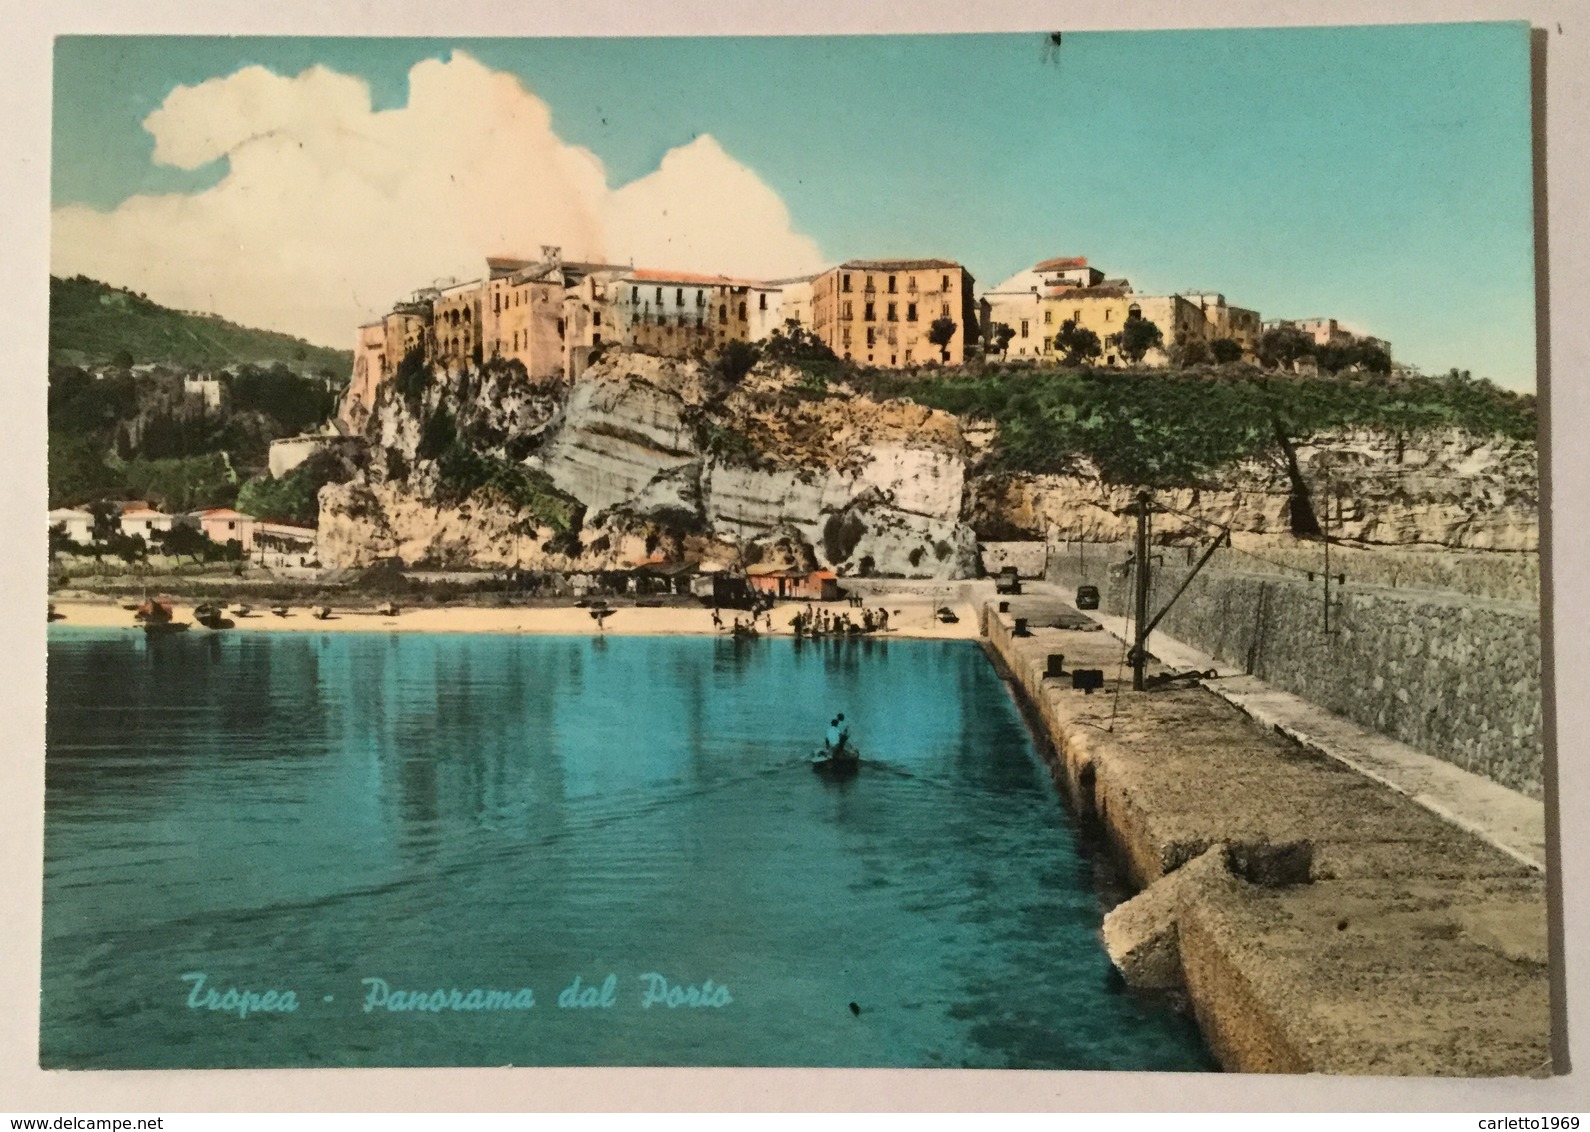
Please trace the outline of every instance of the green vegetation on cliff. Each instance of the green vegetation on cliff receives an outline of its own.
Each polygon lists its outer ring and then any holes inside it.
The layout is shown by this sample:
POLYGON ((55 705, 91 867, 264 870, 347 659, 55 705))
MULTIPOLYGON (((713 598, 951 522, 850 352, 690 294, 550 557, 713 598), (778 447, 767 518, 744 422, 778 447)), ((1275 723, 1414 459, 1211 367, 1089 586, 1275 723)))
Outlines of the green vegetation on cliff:
POLYGON ((285 334, 240 326, 214 315, 188 313, 164 307, 130 291, 81 276, 66 279, 50 277, 50 321, 49 348, 51 364, 93 365, 158 363, 189 369, 217 368, 246 362, 266 365, 279 362, 299 370, 343 381, 352 369, 352 352, 317 346, 285 334))
POLYGON ((1155 486, 1196 483, 1220 466, 1275 450, 1276 446, 1335 429, 1365 427, 1407 436, 1449 427, 1525 441, 1536 437, 1536 407, 1533 395, 1513 393, 1455 371, 1440 377, 1390 377, 1374 373, 1311 377, 1271 374, 1247 367, 1223 369, 1163 371, 997 369, 980 373, 903 374, 889 371, 866 371, 851 381, 873 396, 905 398, 966 417, 992 420, 1000 426, 995 471, 1061 473, 1073 470, 1079 457, 1091 460, 1108 481, 1155 486))

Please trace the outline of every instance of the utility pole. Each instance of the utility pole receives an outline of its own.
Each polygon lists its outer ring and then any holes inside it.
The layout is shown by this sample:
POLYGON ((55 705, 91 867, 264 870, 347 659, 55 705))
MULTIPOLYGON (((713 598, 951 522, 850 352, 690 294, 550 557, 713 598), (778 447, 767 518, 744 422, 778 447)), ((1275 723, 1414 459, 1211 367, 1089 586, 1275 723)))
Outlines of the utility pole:
POLYGON ((1323 631, 1327 636, 1330 632, 1330 507, 1331 501, 1328 456, 1322 453, 1322 469, 1324 473, 1324 508, 1325 512, 1323 528, 1324 548, 1324 590, 1323 631))
POLYGON ((1145 691, 1146 648, 1149 590, 1149 554, 1148 541, 1149 493, 1145 490, 1138 493, 1136 510, 1137 522, 1135 548, 1135 640, 1131 657, 1133 669, 1133 691, 1145 691))

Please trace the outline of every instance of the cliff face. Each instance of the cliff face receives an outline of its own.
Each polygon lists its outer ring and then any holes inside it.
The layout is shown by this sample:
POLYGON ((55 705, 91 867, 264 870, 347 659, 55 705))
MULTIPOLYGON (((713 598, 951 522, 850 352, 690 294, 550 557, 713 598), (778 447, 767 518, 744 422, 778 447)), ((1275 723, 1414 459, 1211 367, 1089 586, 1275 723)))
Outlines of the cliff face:
POLYGON ((384 388, 366 428, 376 453, 369 481, 328 487, 321 496, 323 562, 349 567, 392 556, 425 563, 581 570, 629 566, 657 554, 732 561, 748 546, 791 541, 810 545, 816 562, 843 574, 875 572, 926 578, 958 577, 975 568, 975 537, 962 518, 968 447, 954 416, 901 402, 877 402, 840 392, 795 391, 791 373, 753 371, 737 382, 724 382, 696 362, 619 353, 591 368, 562 398, 507 374, 445 374, 412 401, 384 388), (486 491, 459 503, 449 498, 441 459, 426 446, 430 422, 445 412, 474 449, 546 479, 554 491, 583 506, 583 521, 569 534, 486 491))
MULTIPOLYGON (((372 449, 368 473, 353 483, 328 486, 321 496, 321 556, 329 566, 359 566, 393 555, 411 564, 570 570, 623 568, 656 557, 726 563, 757 560, 768 549, 847 574, 878 573, 920 578, 951 578, 976 573, 976 532, 988 538, 1118 540, 1132 537, 1134 486, 1106 483, 1086 465, 1073 475, 996 475, 981 470, 998 439, 993 428, 906 401, 877 400, 779 368, 761 366, 733 381, 700 362, 615 352, 571 386, 535 383, 511 365, 438 373, 405 393, 392 382, 380 388, 364 431, 372 449)), ((1539 548, 1535 445, 1451 431, 1413 438, 1355 430, 1296 443, 1295 458, 1313 510, 1334 537, 1362 544, 1526 551, 1539 548)), ((1292 481, 1284 464, 1255 460, 1225 468, 1200 486, 1158 490, 1160 503, 1253 536, 1292 534, 1292 481)), ((1155 516, 1155 539, 1202 538, 1208 525, 1173 513, 1155 516)))
MULTIPOLYGON (((1317 515, 1333 536, 1365 544, 1513 551, 1538 551, 1539 503, 1535 445, 1451 431, 1410 439, 1371 430, 1316 437, 1297 446, 1297 460, 1317 515)), ((1107 541, 1132 538, 1135 520, 1124 512, 1132 503, 1136 488, 1105 483, 1086 471, 1076 476, 1019 476, 978 478, 972 488, 971 518, 979 530, 996 536, 1041 538, 1050 531, 1060 538, 1107 541)), ((1235 533, 1284 536, 1292 532, 1289 480, 1282 466, 1250 462, 1226 470, 1204 488, 1159 489, 1155 498, 1167 506, 1231 527, 1235 533)), ((1155 516, 1155 538, 1198 537, 1208 526, 1172 514, 1155 516)))

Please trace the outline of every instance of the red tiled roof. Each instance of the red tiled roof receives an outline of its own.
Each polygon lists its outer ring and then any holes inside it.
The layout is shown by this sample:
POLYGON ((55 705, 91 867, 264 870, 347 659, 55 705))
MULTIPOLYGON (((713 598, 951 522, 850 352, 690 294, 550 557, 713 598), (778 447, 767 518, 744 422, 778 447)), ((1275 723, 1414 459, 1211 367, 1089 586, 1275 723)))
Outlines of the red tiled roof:
POLYGON ((636 268, 628 273, 631 278, 652 282, 681 283, 691 285, 740 286, 749 285, 744 281, 735 280, 727 276, 649 268, 636 268))
POLYGON ((1086 257, 1062 257, 1047 260, 1036 264, 1033 269, 1037 271, 1064 270, 1089 267, 1086 257))
POLYGON ((958 269, 962 266, 957 262, 939 259, 885 259, 883 260, 853 260, 844 262, 840 267, 855 270, 907 271, 918 270, 958 269))
POLYGON ((1047 289, 1046 293, 1048 297, 1067 298, 1125 298, 1129 292, 1119 288, 1100 285, 1091 287, 1069 286, 1060 286, 1047 289))

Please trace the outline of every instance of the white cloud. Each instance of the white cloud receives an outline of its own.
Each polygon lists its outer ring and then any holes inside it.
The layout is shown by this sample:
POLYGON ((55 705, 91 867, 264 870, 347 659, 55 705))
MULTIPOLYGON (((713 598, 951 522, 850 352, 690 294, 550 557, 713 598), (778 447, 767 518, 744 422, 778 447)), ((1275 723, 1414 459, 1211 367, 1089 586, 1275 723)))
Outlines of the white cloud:
POLYGON ((215 187, 197 193, 131 197, 109 213, 72 205, 54 211, 52 271, 58 275, 84 274, 138 290, 169 306, 214 311, 240 323, 281 330, 337 347, 350 346, 355 325, 383 314, 393 300, 440 277, 476 278, 488 254, 535 256, 541 244, 561 244, 567 257, 765 277, 801 273, 821 266, 817 244, 793 229, 787 208, 777 194, 707 134, 666 154, 655 172, 611 191, 597 156, 556 136, 548 107, 513 76, 489 70, 470 56, 456 52, 449 61, 422 61, 410 71, 410 98, 403 108, 375 112, 364 80, 316 67, 289 79, 255 66, 190 87, 178 87, 145 121, 157 162, 191 170, 225 155, 230 171, 215 187))

